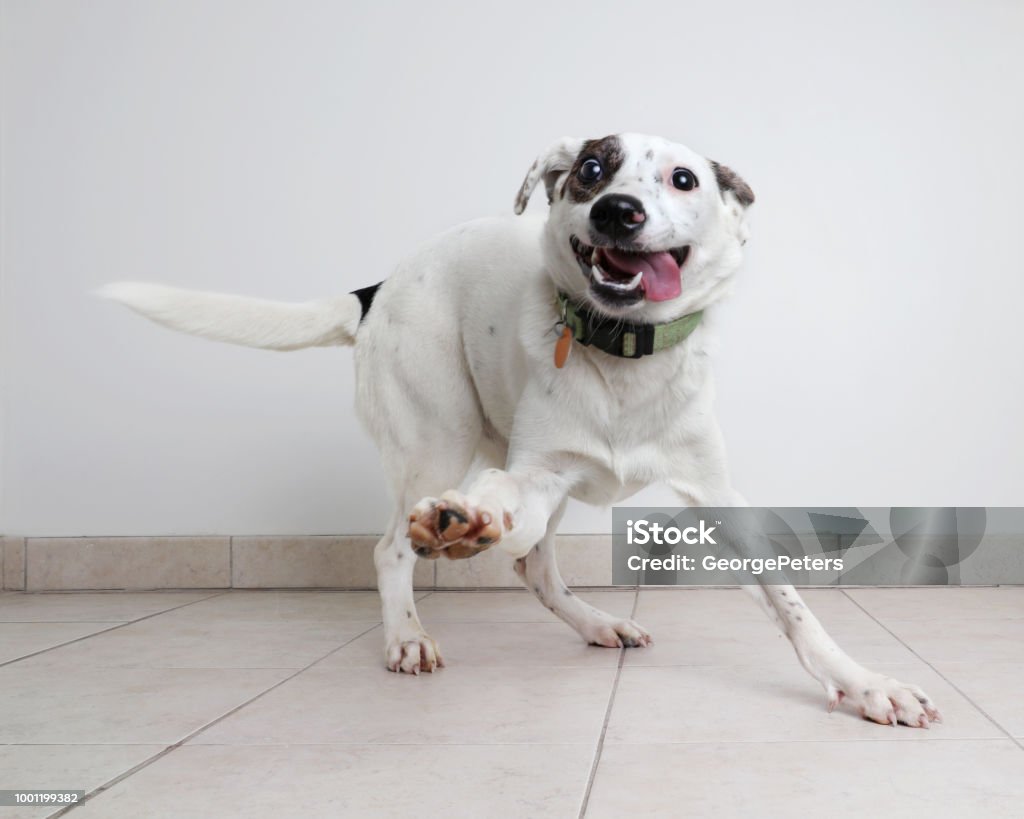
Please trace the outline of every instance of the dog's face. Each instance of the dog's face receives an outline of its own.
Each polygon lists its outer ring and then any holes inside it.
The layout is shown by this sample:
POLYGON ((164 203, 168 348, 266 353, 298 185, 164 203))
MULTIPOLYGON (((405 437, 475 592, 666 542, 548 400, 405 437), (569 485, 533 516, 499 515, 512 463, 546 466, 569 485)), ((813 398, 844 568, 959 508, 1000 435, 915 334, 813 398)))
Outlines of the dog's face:
POLYGON ((705 306, 721 295, 741 259, 741 247, 746 239, 745 212, 755 198, 748 185, 732 171, 685 148, 657 137, 624 133, 595 140, 562 139, 540 156, 531 168, 516 199, 516 213, 521 213, 538 181, 544 180, 550 206, 544 239, 547 264, 558 288, 602 313, 641 322, 663 322, 705 306))

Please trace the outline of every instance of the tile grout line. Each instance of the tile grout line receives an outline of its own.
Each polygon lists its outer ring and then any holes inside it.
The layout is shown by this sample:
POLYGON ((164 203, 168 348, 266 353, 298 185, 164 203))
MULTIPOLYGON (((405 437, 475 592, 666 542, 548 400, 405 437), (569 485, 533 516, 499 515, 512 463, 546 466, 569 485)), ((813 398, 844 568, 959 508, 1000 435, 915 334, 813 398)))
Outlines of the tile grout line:
MULTIPOLYGON (((0 663, 0 668, 79 642, 129 626, 160 615, 174 611, 221 596, 228 592, 218 592, 202 598, 127 621, 114 623, 111 627, 96 631, 84 636, 55 645, 0 663)), ((103 622, 101 621, 77 620, 73 621, 9 621, 18 623, 61 622, 103 622)))
POLYGON ((843 589, 843 594, 856 606, 927 666, 966 700, 983 716, 1012 742, 1024 751, 1024 744, 998 722, 986 711, 982 708, 956 684, 894 632, 884 623, 876 617, 843 589))
POLYGON ((382 625, 382 621, 377 621, 373 625, 342 643, 307 665, 234 707, 155 754, 90 791, 77 803, 68 806, 55 813, 49 815, 46 819, 56 819, 79 807, 85 803, 179 748, 194 738, 313 667, 344 648, 382 625))
MULTIPOLYGON (((619 655, 615 673, 599 736, 585 790, 578 815, 578 819, 584 819, 588 808, 592 789, 603 751, 608 726, 623 668, 625 657, 626 648, 624 644, 619 650, 619 655)), ((635 590, 633 605, 629 616, 631 620, 635 617, 638 605, 640 589, 639 584, 635 590)))
MULTIPOLYGON (((489 742, 481 741, 445 743, 440 745, 423 742, 312 741, 296 743, 280 741, 255 742, 242 744, 227 742, 205 742, 200 745, 189 747, 270 748, 307 746, 312 747, 416 747, 420 748, 483 747, 528 747, 535 746, 566 748, 588 747, 586 742, 560 742, 550 741, 536 742, 523 740, 519 742, 489 742)), ((909 742, 905 739, 860 739, 838 738, 834 739, 761 739, 735 740, 659 740, 655 742, 630 741, 616 742, 613 747, 629 748, 671 746, 777 745, 796 745, 819 744, 823 745, 854 744, 864 745, 909 742)), ((995 737, 951 737, 926 740, 930 743, 964 743, 1005 744, 1007 739, 995 737)), ((0 747, 8 746, 15 747, 82 747, 75 743, 0 743, 0 747)), ((130 747, 157 743, 97 743, 101 747, 130 747)))
MULTIPOLYGON (((588 746, 586 742, 525 741, 491 742, 480 741, 445 743, 440 745, 423 742, 312 741, 296 743, 280 741, 255 742, 242 744, 227 742, 207 742, 193 747, 223 747, 246 748, 287 747, 305 746, 314 747, 365 747, 369 745, 383 747, 524 747, 537 746, 567 748, 579 748, 588 746)), ((870 739, 863 738, 809 739, 764 739, 756 738, 740 740, 659 740, 654 742, 632 741, 616 742, 614 747, 630 748, 672 746, 779 745, 796 745, 819 744, 824 745, 905 743, 909 740, 892 738, 870 739)), ((114 742, 92 743, 52 742, 2 742, 0 747, 134 747, 161 744, 157 742, 114 742)), ((929 739, 927 743, 962 743, 1005 744, 1008 739, 996 737, 950 737, 929 739)), ((254 670, 279 670, 294 671, 295 669, 270 669, 262 668, 254 670)))

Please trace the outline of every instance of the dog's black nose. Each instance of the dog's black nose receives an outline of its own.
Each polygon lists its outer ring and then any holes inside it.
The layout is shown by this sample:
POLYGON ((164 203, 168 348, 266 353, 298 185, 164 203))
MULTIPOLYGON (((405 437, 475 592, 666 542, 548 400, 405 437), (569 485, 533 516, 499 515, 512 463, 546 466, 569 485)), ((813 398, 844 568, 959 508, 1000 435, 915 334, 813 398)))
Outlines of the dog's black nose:
POLYGON ((591 208, 590 219, 594 228, 606 236, 617 239, 632 236, 641 229, 646 219, 646 215, 642 203, 634 197, 622 194, 607 194, 599 199, 591 208))

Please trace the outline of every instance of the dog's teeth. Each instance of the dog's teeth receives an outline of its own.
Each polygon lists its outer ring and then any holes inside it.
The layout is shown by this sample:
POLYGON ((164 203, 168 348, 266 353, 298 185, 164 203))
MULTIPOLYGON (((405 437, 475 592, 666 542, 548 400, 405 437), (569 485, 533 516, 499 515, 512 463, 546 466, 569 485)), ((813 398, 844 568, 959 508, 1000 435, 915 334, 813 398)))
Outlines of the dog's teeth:
POLYGON ((627 282, 619 282, 615 281, 608 276, 607 272, 602 269, 600 265, 595 265, 592 269, 594 277, 601 285, 622 292, 628 292, 637 288, 642 280, 642 271, 635 274, 633 278, 627 282))

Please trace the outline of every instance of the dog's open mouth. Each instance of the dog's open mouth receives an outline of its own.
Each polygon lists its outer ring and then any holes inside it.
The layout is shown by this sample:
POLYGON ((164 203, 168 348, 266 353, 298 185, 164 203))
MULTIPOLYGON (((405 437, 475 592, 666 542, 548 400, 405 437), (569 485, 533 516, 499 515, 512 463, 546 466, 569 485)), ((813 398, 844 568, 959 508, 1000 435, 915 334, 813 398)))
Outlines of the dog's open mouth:
POLYGON ((635 251, 612 247, 594 247, 583 243, 573 234, 570 238, 570 245, 585 275, 590 278, 592 290, 601 298, 619 305, 631 304, 644 299, 651 301, 663 301, 675 298, 681 294, 681 270, 689 253, 689 245, 662 251, 635 251))

